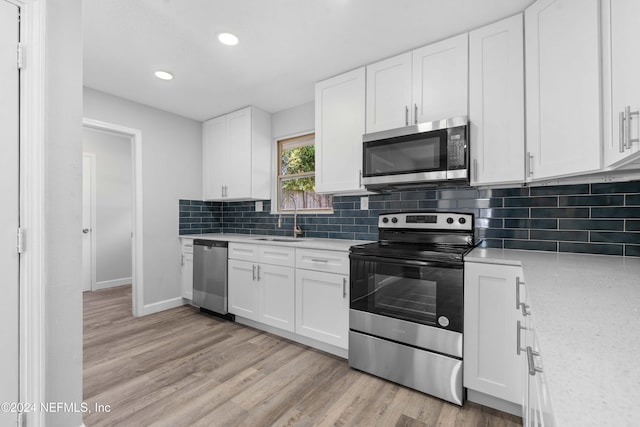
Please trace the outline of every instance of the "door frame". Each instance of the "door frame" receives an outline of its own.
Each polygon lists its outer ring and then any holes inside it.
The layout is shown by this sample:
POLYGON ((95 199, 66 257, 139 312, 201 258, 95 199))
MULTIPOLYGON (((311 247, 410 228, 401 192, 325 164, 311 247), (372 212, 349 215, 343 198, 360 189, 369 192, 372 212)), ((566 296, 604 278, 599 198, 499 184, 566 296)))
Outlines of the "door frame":
MULTIPOLYGON (((45 400, 45 371, 46 367, 45 348, 45 281, 46 269, 45 246, 45 160, 46 146, 44 137, 46 116, 45 108, 46 78, 45 68, 46 26, 46 0, 7 0, 19 7, 21 16, 20 33, 20 43, 29 47, 23 51, 24 62, 29 65, 20 70, 20 226, 26 230, 25 238, 27 249, 20 257, 20 401, 38 404, 45 400)), ((44 425, 44 412, 36 411, 29 414, 29 424, 35 426, 44 425)))
MULTIPOLYGON (((91 253, 90 282, 90 291, 94 291, 96 288, 96 240, 93 231, 95 229, 96 219, 96 157, 95 153, 83 152, 83 159, 88 156, 91 168, 90 187, 91 200, 90 209, 90 249, 91 253)), ((87 178, 83 175, 83 180, 87 178)), ((84 282, 83 284, 83 291, 84 289, 84 282)), ((84 245, 83 250, 84 252, 84 245)))
POLYGON ((84 129, 92 129, 128 137, 131 139, 132 147, 132 211, 132 308, 133 316, 138 317, 144 314, 143 250, 143 211, 142 160, 142 132, 138 129, 130 128, 119 125, 84 117, 82 123, 84 129))

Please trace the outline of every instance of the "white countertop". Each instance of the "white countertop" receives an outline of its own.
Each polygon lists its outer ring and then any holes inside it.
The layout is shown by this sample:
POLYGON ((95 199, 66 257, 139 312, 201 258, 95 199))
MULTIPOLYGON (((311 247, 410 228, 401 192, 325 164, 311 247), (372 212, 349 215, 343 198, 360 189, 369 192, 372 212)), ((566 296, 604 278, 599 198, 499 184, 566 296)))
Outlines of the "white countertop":
POLYGON ((640 258, 477 248, 465 257, 466 261, 486 262, 499 264, 522 265, 539 343, 542 363, 546 376, 554 414, 558 426, 640 426, 640 299, 640 258))
POLYGON ((369 241, 357 240, 332 239, 318 238, 298 238, 293 241, 288 241, 258 240, 266 238, 276 238, 292 239, 289 237, 284 236, 236 234, 218 233, 216 234, 196 234, 180 235, 179 237, 185 239, 195 239, 218 240, 230 242, 283 246, 298 248, 325 250, 348 252, 351 246, 359 244, 370 243, 369 241))

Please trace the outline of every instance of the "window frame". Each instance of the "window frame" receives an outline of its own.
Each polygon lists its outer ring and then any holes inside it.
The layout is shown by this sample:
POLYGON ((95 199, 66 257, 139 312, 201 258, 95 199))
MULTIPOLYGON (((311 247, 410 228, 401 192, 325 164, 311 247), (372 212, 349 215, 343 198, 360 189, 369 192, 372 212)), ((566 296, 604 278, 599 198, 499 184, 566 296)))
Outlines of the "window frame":
MULTIPOLYGON (((285 144, 297 141, 311 138, 313 143, 301 145, 312 145, 316 146, 316 132, 312 130, 291 136, 275 138, 276 148, 276 155, 275 159, 276 167, 274 191, 275 191, 275 205, 272 205, 271 213, 278 214, 293 214, 295 209, 282 209, 283 200, 281 200, 281 183, 283 179, 292 179, 310 177, 316 178, 316 173, 315 166, 313 172, 304 172, 295 174, 281 175, 282 167, 282 149, 285 144)), ((297 214, 334 214, 333 206, 325 208, 305 209, 297 208, 297 214)))

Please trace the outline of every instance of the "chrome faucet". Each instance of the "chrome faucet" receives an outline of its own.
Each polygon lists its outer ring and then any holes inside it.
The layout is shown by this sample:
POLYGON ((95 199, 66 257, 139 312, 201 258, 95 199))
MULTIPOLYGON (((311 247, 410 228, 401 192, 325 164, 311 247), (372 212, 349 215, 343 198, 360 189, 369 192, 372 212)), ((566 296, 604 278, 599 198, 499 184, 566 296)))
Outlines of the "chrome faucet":
MULTIPOLYGON (((286 198, 290 198, 293 203, 294 207, 294 212, 293 217, 294 221, 293 230, 293 237, 296 238, 302 235, 303 231, 300 226, 297 225, 297 205, 295 199, 295 198, 292 193, 288 193, 288 194, 282 201, 280 206, 281 210, 286 198)), ((280 229, 281 225, 281 213, 278 220, 278 226, 280 229)))

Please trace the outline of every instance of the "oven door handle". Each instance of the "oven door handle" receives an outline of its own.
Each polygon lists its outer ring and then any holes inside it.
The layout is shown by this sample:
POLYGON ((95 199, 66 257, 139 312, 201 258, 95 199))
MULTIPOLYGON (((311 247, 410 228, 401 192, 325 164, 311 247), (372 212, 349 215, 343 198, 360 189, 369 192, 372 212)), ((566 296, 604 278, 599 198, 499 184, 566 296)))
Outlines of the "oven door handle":
POLYGON ((399 259, 380 257, 373 255, 362 255, 350 254, 350 259, 371 262, 378 262, 390 264, 414 266, 421 267, 450 268, 463 269, 463 262, 451 262, 451 263, 439 261, 427 261, 413 260, 399 259))

